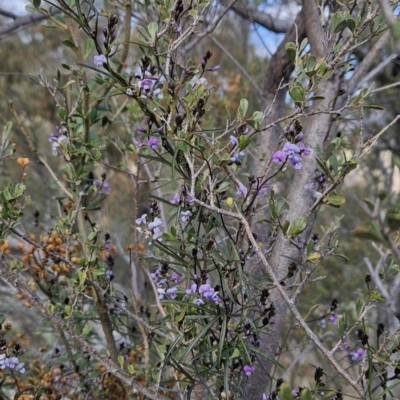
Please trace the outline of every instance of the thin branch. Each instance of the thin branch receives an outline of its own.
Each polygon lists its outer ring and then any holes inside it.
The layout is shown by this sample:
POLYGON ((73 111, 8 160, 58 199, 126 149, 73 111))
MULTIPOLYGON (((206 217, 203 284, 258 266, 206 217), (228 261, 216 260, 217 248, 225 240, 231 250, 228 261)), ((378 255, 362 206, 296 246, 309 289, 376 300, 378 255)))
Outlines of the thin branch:
POLYGON ((47 15, 43 15, 39 14, 22 16, 23 17, 17 17, 13 22, 0 27, 0 40, 1 40, 10 35, 22 29, 40 22, 46 19, 51 15, 56 15, 59 11, 57 10, 53 10, 47 15))

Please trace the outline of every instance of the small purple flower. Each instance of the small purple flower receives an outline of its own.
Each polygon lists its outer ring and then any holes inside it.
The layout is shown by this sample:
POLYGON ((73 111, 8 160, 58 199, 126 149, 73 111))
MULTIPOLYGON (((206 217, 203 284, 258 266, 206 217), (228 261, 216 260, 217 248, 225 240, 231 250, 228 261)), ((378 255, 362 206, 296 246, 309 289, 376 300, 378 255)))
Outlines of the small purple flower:
POLYGON ((137 129, 139 132, 146 133, 147 132, 145 128, 143 126, 139 125, 138 125, 137 129))
POLYGON ((146 224, 146 222, 147 214, 143 214, 141 217, 135 220, 135 223, 138 225, 142 224, 146 224))
POLYGON ((176 287, 171 288, 167 289, 166 294, 168 296, 173 300, 176 299, 177 295, 176 293, 178 290, 178 288, 176 287))
POLYGON ((104 276, 105 274, 106 279, 111 280, 109 281, 113 280, 115 276, 112 270, 108 269, 107 271, 106 269, 104 276))
POLYGON ((23 374, 24 372, 25 374, 25 367, 24 369, 25 364, 23 363, 19 363, 16 367, 15 369, 19 372, 23 374))
POLYGON ((155 227, 153 230, 153 237, 152 235, 153 240, 156 240, 162 237, 163 234, 160 228, 159 227, 155 227))
POLYGON ((152 150, 156 150, 159 145, 159 140, 156 138, 150 138, 148 141, 148 145, 152 150))
POLYGON ((243 369, 246 375, 246 376, 250 377, 255 370, 255 367, 249 365, 245 365, 243 369))
POLYGON ((329 317, 330 324, 331 323, 336 326, 337 324, 338 319, 340 319, 341 315, 335 314, 334 314, 329 317))
POLYGON ((239 185, 238 189, 236 193, 238 196, 242 196, 246 197, 248 192, 248 189, 241 183, 239 183, 239 185))
POLYGON ((320 391, 319 390, 318 395, 322 397, 323 395, 324 397, 324 392, 322 391, 320 391))
POLYGON ((180 283, 181 279, 180 275, 178 274, 174 271, 171 275, 171 280, 176 284, 180 283))
POLYGON ((341 350, 343 351, 348 349, 349 347, 348 343, 346 342, 345 342, 340 346, 340 350, 341 350))
POLYGON ((149 223, 148 226, 149 229, 151 230, 158 227, 163 226, 163 222, 160 218, 156 217, 155 217, 154 221, 149 223))
POLYGON ((297 397, 298 397, 300 396, 300 392, 298 390, 294 390, 291 392, 292 396, 297 397))
POLYGON ((299 143, 298 147, 300 150, 300 154, 306 156, 310 155, 311 153, 311 149, 307 149, 304 144, 305 143, 299 143))
POLYGON ((304 138, 304 134, 305 133, 301 132, 296 136, 295 141, 296 143, 301 142, 304 138))
POLYGON ((111 190, 111 188, 109 184, 108 183, 104 183, 103 186, 103 188, 102 188, 106 194, 109 194, 111 190))
POLYGON ((364 357, 365 353, 365 350, 361 348, 359 348, 356 352, 352 352, 351 351, 350 356, 353 362, 359 359, 360 358, 364 357))
POLYGON ((102 54, 100 55, 94 56, 94 64, 99 67, 102 67, 104 63, 107 63, 107 61, 106 57, 102 54))
POLYGON ((267 189, 265 186, 264 188, 262 188, 258 189, 257 194, 257 195, 261 195, 265 193, 266 193, 267 189))
POLYGON ((318 324, 321 328, 325 329, 326 327, 326 321, 327 320, 323 319, 319 321, 318 324))
POLYGON ((289 156, 290 159, 294 154, 299 154, 300 152, 300 148, 296 145, 289 142, 286 142, 282 150, 282 152, 289 156))
POLYGON ((195 293, 196 293, 197 289, 197 286, 194 282, 189 289, 186 289, 186 294, 191 295, 195 293))
POLYGON ((162 273, 162 269, 160 268, 158 268, 155 272, 150 274, 153 280, 157 280, 158 278, 162 273))
POLYGON ((161 288, 158 288, 157 291, 159 295, 160 296, 158 296, 160 300, 163 300, 166 294, 165 289, 161 288))
POLYGON ((289 161, 292 166, 294 166, 294 168, 298 170, 302 168, 301 159, 300 155, 296 154, 295 154, 291 157, 290 157, 289 161))
POLYGON ((180 213, 180 217, 182 221, 183 222, 187 222, 190 218, 192 214, 192 212, 188 210, 186 211, 181 211, 180 213))
POLYGON ((286 154, 279 150, 273 154, 273 162, 278 164, 284 162, 286 160, 287 156, 286 154))
POLYGON ((136 147, 140 149, 142 147, 142 143, 134 139, 133 142, 136 147))
POLYGON ((242 135, 247 135, 249 131, 249 128, 247 127, 243 130, 242 135))
POLYGON ((218 65, 214 66, 211 70, 212 71, 218 71, 220 69, 220 65, 218 65))
POLYGON ((199 306, 201 306, 205 304, 205 303, 202 299, 198 298, 196 299, 195 299, 193 303, 199 306))
POLYGON ((125 93, 129 96, 133 96, 134 94, 134 90, 133 92, 132 88, 127 88, 126 92, 125 93))
POLYGON ((169 202, 172 204, 179 204, 180 200, 180 196, 179 193, 175 193, 175 195, 174 195, 172 200, 169 202))
POLYGON ((231 162, 236 163, 240 162, 240 157, 243 157, 245 155, 244 151, 241 151, 241 152, 233 154, 233 155, 230 159, 231 162))
POLYGON ((149 91, 151 88, 153 84, 153 81, 150 79, 146 79, 142 80, 139 84, 139 86, 145 90, 145 91, 149 91))
POLYGON ((188 205, 189 207, 190 205, 190 207, 194 205, 194 201, 192 197, 188 195, 189 196, 186 196, 185 200, 188 205))
POLYGON ((207 298, 208 295, 211 295, 214 291, 210 285, 208 284, 204 284, 199 287, 199 293, 205 297, 207 298), (211 294, 210 293, 211 291, 211 294))
POLYGON ((230 143, 235 146, 237 146, 239 143, 238 139, 235 136, 231 135, 230 136, 230 143))

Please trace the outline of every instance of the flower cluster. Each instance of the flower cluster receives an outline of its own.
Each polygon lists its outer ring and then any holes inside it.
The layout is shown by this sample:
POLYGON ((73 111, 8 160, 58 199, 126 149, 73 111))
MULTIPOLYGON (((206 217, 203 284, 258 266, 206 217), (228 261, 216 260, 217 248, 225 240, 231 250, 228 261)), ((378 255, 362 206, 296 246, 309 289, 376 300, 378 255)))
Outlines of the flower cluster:
POLYGON ((160 300, 163 300, 166 296, 173 300, 177 297, 178 287, 170 287, 170 284, 179 284, 181 280, 181 276, 173 270, 172 275, 168 276, 169 267, 167 263, 165 263, 154 272, 150 274, 152 278, 156 285, 158 294, 160 300))
POLYGON ((152 65, 151 60, 148 56, 144 56, 141 60, 140 65, 140 72, 134 74, 134 77, 138 79, 137 86, 139 90, 145 93, 147 97, 152 95, 161 96, 161 90, 159 89, 153 90, 155 85, 159 81, 159 77, 157 74, 158 70, 156 66, 152 65))
POLYGON ((285 135, 288 140, 284 145, 282 149, 277 151, 273 154, 273 163, 280 164, 289 161, 289 164, 298 170, 302 168, 302 157, 311 154, 311 150, 306 148, 302 140, 304 139, 304 135, 301 124, 297 121, 295 121, 294 125, 291 125, 283 130, 283 134, 285 135))
POLYGON ((68 143, 67 131, 63 128, 56 127, 56 133, 51 133, 50 136, 48 140, 51 144, 52 148, 52 151, 54 155, 61 155, 60 146, 64 143, 68 143))
POLYGON ((220 304, 221 300, 219 296, 219 291, 217 291, 208 284, 203 284, 198 287, 196 283, 193 283, 190 287, 190 288, 186 290, 186 294, 191 295, 200 294, 201 297, 194 299, 194 303, 198 305, 204 305, 205 301, 203 300, 208 300, 213 302, 216 304, 220 304))
POLYGON ((94 56, 94 60, 93 60, 95 65, 99 67, 102 67, 104 63, 105 64, 107 63, 107 59, 105 55, 103 54, 99 55, 94 56))
POLYGON ((358 359, 362 359, 365 355, 365 350, 362 348, 360 348, 356 351, 350 352, 350 354, 349 355, 352 361, 357 361, 358 359))
POLYGON ((14 369, 21 373, 25 373, 24 363, 20 363, 17 357, 7 357, 6 354, 1 354, 0 357, 0 369, 4 370, 5 368, 14 369))
POLYGON ((102 180, 103 181, 98 180, 94 180, 93 182, 93 186, 97 189, 96 190, 105 194, 109 194, 111 190, 111 189, 110 185, 102 180))

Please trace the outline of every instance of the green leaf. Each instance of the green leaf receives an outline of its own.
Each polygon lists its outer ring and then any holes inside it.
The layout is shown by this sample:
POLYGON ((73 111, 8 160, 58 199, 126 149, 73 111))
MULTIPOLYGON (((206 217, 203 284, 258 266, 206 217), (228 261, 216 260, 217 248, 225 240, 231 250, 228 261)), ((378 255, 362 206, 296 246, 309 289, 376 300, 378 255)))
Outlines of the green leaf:
POLYGON ((285 45, 285 49, 289 58, 292 62, 294 62, 296 58, 297 50, 295 43, 291 42, 289 42, 285 45))
POLYGON ((359 317, 361 313, 363 306, 363 301, 360 299, 358 299, 356 303, 356 313, 357 317, 359 317))
POLYGON ((326 204, 338 207, 344 204, 345 202, 346 201, 344 196, 343 196, 333 192, 329 194, 326 199, 326 204))
POLYGON ((353 235, 361 239, 372 240, 377 242, 384 243, 386 242, 384 238, 378 233, 368 227, 360 226, 355 229, 352 232, 353 235))
POLYGON ((82 336, 86 337, 85 336, 92 330, 92 324, 85 324, 85 325, 82 331, 82 336))
POLYGON ((288 233, 288 236, 293 236, 298 234, 302 232, 306 229, 307 225, 307 221, 305 217, 297 217, 290 226, 288 233))
POLYGON ((85 42, 85 46, 84 57, 85 60, 89 57, 93 50, 94 50, 95 46, 93 39, 89 38, 87 38, 85 42))
POLYGON ((240 101, 240 105, 239 107, 237 116, 239 120, 243 120, 244 119, 248 109, 249 104, 248 100, 244 99, 241 99, 240 101))
POLYGON ((75 50, 76 48, 75 44, 70 40, 68 39, 64 39, 66 40, 62 40, 64 41, 62 42, 65 46, 75 50))
POLYGON ((148 26, 148 31, 153 41, 155 40, 158 32, 158 24, 155 22, 151 22, 148 26))
POLYGON ((300 86, 296 85, 289 89, 289 94, 291 98, 292 98, 296 105, 296 106, 301 107, 302 103, 304 100, 305 93, 303 88, 300 86))
POLYGON ((250 138, 246 135, 241 135, 239 139, 239 151, 241 151, 248 147, 248 146, 250 142, 250 138))
POLYGON ((314 400, 314 399, 309 389, 303 389, 301 392, 300 399, 303 400, 314 400))
POLYGON ((346 316, 344 313, 341 318, 338 321, 338 331, 341 339, 343 340, 345 331, 347 326, 347 323, 346 316))
POLYGON ((123 368, 124 362, 124 357, 123 355, 119 355, 118 358, 118 362, 121 368, 123 368))
POLYGON ((58 112, 59 115, 62 120, 65 120, 68 115, 68 113, 67 109, 66 109, 62 107, 61 107, 58 112))

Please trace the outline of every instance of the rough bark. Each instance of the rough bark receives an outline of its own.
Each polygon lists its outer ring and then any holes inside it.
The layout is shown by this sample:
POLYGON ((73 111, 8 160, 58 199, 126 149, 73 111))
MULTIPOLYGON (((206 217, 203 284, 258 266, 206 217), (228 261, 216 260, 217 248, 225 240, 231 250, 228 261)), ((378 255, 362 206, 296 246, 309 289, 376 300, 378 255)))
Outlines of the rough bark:
MULTIPOLYGON (((292 221, 301 216, 306 216, 314 201, 310 192, 305 190, 304 186, 315 178, 316 163, 315 157, 304 158, 303 169, 297 172, 291 185, 287 199, 291 207, 283 219, 292 221)), ((287 305, 276 290, 272 290, 269 299, 274 305, 277 313, 270 331, 260 336, 261 350, 267 354, 270 359, 275 359, 279 347, 279 343, 282 336, 287 309, 287 305)), ((315 1, 305 1, 303 9, 299 16, 304 17, 303 25, 311 46, 311 52, 319 58, 325 57, 322 28, 319 21, 317 8, 315 1)), ((278 280, 283 279, 287 273, 289 263, 294 259, 300 260, 299 251, 279 232, 269 261, 273 267, 278 280)), ((308 118, 304 123, 305 145, 313 148, 318 145, 322 147, 332 123, 332 116, 328 114, 318 114, 308 118)), ((246 398, 250 400, 259 400, 265 392, 269 384, 269 375, 273 366, 271 361, 264 359, 260 359, 260 364, 249 379, 248 392, 246 398)), ((337 73, 330 79, 322 82, 316 94, 325 96, 324 100, 316 102, 312 107, 312 111, 324 110, 332 106, 332 100, 336 98, 339 87, 339 77, 337 73)), ((271 121, 279 115, 280 110, 275 110, 270 114, 271 121)), ((270 151, 274 148, 268 143, 264 151, 270 151)), ((297 30, 300 32, 299 24, 297 30)))

